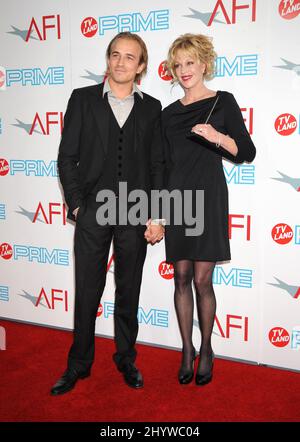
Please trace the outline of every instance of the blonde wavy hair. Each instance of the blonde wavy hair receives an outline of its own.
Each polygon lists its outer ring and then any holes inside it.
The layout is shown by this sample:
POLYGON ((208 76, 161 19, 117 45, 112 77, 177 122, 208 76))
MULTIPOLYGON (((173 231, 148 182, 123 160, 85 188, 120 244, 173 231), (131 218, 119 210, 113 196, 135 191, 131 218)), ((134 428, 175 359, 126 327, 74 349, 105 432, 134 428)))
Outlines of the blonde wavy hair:
POLYGON ((194 58, 201 62, 205 64, 204 79, 209 80, 213 78, 215 71, 215 60, 217 56, 212 43, 212 38, 201 34, 195 34, 187 33, 177 38, 172 44, 168 52, 168 56, 166 66, 169 72, 173 77, 173 82, 178 82, 175 70, 175 62, 176 54, 178 50, 183 50, 185 51, 194 58))

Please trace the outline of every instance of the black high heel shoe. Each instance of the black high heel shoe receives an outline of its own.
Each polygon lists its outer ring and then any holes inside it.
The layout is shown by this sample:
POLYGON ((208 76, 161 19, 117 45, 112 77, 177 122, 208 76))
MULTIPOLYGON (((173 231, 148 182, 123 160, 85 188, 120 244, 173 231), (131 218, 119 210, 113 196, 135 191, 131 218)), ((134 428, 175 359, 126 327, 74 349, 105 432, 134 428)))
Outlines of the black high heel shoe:
MULTIPOLYGON (((207 372, 203 374, 196 373, 195 381, 196 385, 201 386, 205 385, 211 382, 212 381, 213 373, 214 358, 215 358, 214 352, 212 352, 211 359, 211 369, 207 372)), ((198 368, 199 370, 199 366, 198 364, 198 368)))
POLYGON ((193 349, 191 364, 192 368, 190 369, 185 368, 181 367, 178 373, 178 380, 180 384, 188 384, 193 380, 194 374, 194 362, 196 358, 196 351, 194 347, 193 349))

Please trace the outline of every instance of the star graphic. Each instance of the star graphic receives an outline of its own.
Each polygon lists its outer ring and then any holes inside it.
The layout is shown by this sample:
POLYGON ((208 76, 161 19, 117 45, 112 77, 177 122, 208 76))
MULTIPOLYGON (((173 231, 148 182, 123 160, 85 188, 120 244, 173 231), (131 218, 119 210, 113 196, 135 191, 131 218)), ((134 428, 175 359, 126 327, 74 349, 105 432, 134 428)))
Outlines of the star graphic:
POLYGON ((91 72, 87 70, 84 71, 89 75, 81 76, 81 78, 85 78, 89 80, 93 81, 98 84, 103 82, 104 78, 104 75, 98 75, 91 72))
MULTIPOLYGON (((192 18, 200 20, 207 26, 210 20, 212 13, 213 12, 209 12, 203 13, 194 9, 190 8, 189 8, 192 13, 193 14, 188 15, 184 15, 184 17, 192 18)), ((225 24, 225 22, 218 20, 214 18, 213 22, 215 22, 225 24)), ((220 13, 218 12, 214 15, 216 16, 220 13)))
MULTIPOLYGON (((36 305, 38 298, 39 297, 35 297, 24 290, 23 289, 23 294, 19 294, 19 296, 20 296, 31 302, 34 306, 36 305)), ((41 302, 40 300, 39 305, 43 305, 41 306, 46 307, 46 305, 42 303, 42 300, 41 302)))
MULTIPOLYGON (((13 29, 13 31, 8 31, 6 32, 20 37, 25 41, 26 41, 26 37, 28 33, 28 29, 26 30, 21 30, 12 25, 11 26, 13 29)), ((33 31, 34 30, 31 30, 29 39, 39 40, 35 37, 32 37, 31 35, 33 31)))
POLYGON ((278 171, 277 172, 282 176, 280 177, 271 178, 271 179, 286 183, 291 185, 295 190, 299 192, 300 190, 300 178, 293 178, 278 171))
POLYGON ((283 58, 280 59, 286 64, 282 65, 272 66, 274 67, 289 70, 290 70, 296 73, 296 75, 299 75, 300 77, 300 64, 296 64, 287 60, 283 58))
MULTIPOLYGON (((22 210, 18 211, 14 211, 17 213, 25 216, 32 222, 35 215, 35 212, 31 212, 27 210, 20 206, 18 207, 22 210)), ((46 222, 38 218, 35 220, 44 223, 46 222)))
POLYGON ((290 285, 286 283, 275 277, 273 278, 277 281, 279 282, 277 283, 268 283, 268 284, 282 289, 286 291, 294 298, 299 289, 299 287, 297 286, 290 285))
MULTIPOLYGON (((12 124, 12 125, 23 129, 29 134, 32 127, 32 124, 27 124, 18 119, 15 120, 19 123, 17 124, 12 124)), ((40 134, 42 133, 40 132, 35 129, 34 128, 33 132, 40 134)))

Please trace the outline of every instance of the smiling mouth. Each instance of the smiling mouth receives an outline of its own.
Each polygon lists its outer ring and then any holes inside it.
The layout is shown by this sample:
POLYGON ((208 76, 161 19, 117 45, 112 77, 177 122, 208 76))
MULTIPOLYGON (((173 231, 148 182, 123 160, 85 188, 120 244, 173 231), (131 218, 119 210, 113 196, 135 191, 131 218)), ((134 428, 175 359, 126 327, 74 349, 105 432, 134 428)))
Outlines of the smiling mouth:
POLYGON ((193 77, 191 76, 182 76, 181 78, 183 81, 187 81, 193 77))

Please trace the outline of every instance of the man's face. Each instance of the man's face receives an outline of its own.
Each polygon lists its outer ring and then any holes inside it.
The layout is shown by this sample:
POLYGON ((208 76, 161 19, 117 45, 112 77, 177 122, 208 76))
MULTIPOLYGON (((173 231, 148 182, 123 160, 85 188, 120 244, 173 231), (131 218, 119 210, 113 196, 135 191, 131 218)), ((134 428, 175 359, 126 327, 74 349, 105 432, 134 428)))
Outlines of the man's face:
POLYGON ((112 46, 110 56, 108 62, 109 74, 113 81, 120 84, 124 84, 132 82, 135 80, 136 74, 140 73, 144 69, 144 64, 139 64, 141 54, 141 50, 140 45, 136 41, 124 38, 125 39, 121 38, 116 40, 112 46))

